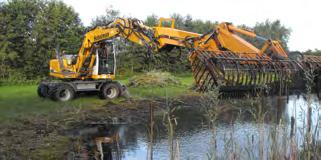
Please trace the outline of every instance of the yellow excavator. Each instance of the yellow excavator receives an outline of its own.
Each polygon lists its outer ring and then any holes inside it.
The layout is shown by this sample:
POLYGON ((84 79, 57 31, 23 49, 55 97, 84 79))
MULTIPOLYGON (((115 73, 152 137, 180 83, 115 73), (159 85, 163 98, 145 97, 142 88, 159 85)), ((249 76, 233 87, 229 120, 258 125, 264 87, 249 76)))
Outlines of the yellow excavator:
POLYGON ((125 87, 115 80, 116 66, 116 49, 114 43, 115 39, 119 37, 146 47, 149 52, 157 52, 163 50, 169 50, 175 47, 184 47, 190 50, 189 57, 192 67, 193 74, 198 90, 203 91, 209 90, 216 86, 221 86, 222 90, 232 91, 241 90, 252 88, 260 88, 257 86, 273 85, 278 84, 275 82, 288 82, 297 70, 302 69, 300 64, 288 60, 288 55, 282 47, 279 41, 269 40, 257 35, 252 31, 236 27, 230 23, 221 23, 211 31, 205 34, 196 33, 180 30, 175 28, 175 19, 160 18, 158 26, 152 27, 144 25, 142 21, 136 19, 118 18, 106 26, 99 26, 86 33, 77 57, 69 56, 56 52, 56 59, 50 60, 50 76, 57 78, 60 81, 42 81, 39 85, 37 94, 41 97, 49 97, 55 100, 63 101, 67 101, 73 98, 77 93, 96 91, 102 99, 113 99, 123 94, 125 87), (250 43, 243 39, 240 35, 256 38, 265 42, 263 48, 259 49, 250 43), (165 21, 170 22, 171 26, 167 27, 163 25, 165 21))

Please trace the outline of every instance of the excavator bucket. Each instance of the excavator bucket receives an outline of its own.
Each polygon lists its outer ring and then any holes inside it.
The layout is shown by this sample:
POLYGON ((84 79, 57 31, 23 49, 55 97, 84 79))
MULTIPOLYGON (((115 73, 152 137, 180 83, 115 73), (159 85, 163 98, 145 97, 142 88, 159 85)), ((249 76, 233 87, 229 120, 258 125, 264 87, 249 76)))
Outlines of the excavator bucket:
POLYGON ((304 87, 297 84, 303 84, 297 77, 302 77, 302 72, 303 68, 302 64, 296 61, 288 60, 271 60, 269 57, 256 55, 256 58, 248 58, 254 55, 249 56, 250 53, 244 54, 238 54, 227 51, 214 51, 196 50, 190 53, 190 59, 193 74, 198 90, 204 92, 212 89, 218 87, 221 92, 225 94, 235 96, 252 93, 272 93, 285 94, 289 92, 289 89, 298 89, 304 87))
POLYGON ((321 57, 319 56, 307 55, 303 55, 303 59, 304 63, 305 63, 311 67, 311 68, 316 69, 320 69, 321 67, 321 57))

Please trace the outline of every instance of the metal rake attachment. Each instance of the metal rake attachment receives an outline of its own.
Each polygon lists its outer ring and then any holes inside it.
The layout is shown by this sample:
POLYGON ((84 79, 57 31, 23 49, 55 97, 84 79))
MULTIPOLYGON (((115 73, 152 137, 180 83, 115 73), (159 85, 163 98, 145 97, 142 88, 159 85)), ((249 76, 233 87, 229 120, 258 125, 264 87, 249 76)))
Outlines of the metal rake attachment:
POLYGON ((317 94, 320 100, 321 98, 321 57, 319 56, 307 55, 303 55, 302 62, 304 64, 305 68, 304 72, 308 80, 313 81, 309 83, 314 83, 314 90, 317 94))
POLYGON ((302 61, 306 67, 307 68, 309 68, 313 70, 317 71, 321 69, 321 57, 319 56, 307 55, 303 55, 303 61, 302 61))
POLYGON ((193 75, 198 89, 202 92, 214 89, 215 87, 219 87, 219 90, 224 93, 228 93, 237 95, 237 93, 255 93, 263 91, 271 93, 276 93, 283 94, 288 93, 289 88, 303 87, 296 85, 301 83, 301 80, 296 77, 302 77, 300 75, 303 68, 300 62, 289 60, 281 60, 275 61, 266 56, 253 55, 241 53, 235 53, 227 51, 211 51, 197 50, 190 53, 195 56, 191 60, 193 75), (251 57, 257 57, 255 58, 249 58, 251 57))

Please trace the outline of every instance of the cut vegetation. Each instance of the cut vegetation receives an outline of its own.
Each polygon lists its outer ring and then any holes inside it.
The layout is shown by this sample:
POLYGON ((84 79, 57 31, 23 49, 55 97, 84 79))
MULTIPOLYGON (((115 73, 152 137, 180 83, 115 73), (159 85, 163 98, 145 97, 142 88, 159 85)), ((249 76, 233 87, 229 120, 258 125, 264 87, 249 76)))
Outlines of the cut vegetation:
POLYGON ((180 85, 182 84, 178 78, 174 76, 170 73, 169 72, 165 72, 153 70, 154 71, 147 72, 141 75, 138 75, 133 77, 129 79, 129 83, 128 86, 132 86, 136 87, 140 86, 141 87, 158 87, 173 86, 180 85))

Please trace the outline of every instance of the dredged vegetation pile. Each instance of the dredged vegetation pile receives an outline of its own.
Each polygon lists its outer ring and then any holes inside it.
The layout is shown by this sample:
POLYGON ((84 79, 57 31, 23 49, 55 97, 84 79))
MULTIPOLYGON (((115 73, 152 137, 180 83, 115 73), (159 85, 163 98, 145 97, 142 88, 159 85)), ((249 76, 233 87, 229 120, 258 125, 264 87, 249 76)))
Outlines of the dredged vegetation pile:
POLYGON ((154 71, 147 72, 141 75, 133 76, 133 77, 129 79, 129 84, 127 85, 137 87, 139 86, 146 87, 159 87, 172 86, 179 85, 182 83, 177 78, 170 73, 168 72, 164 72, 153 70, 154 71))

